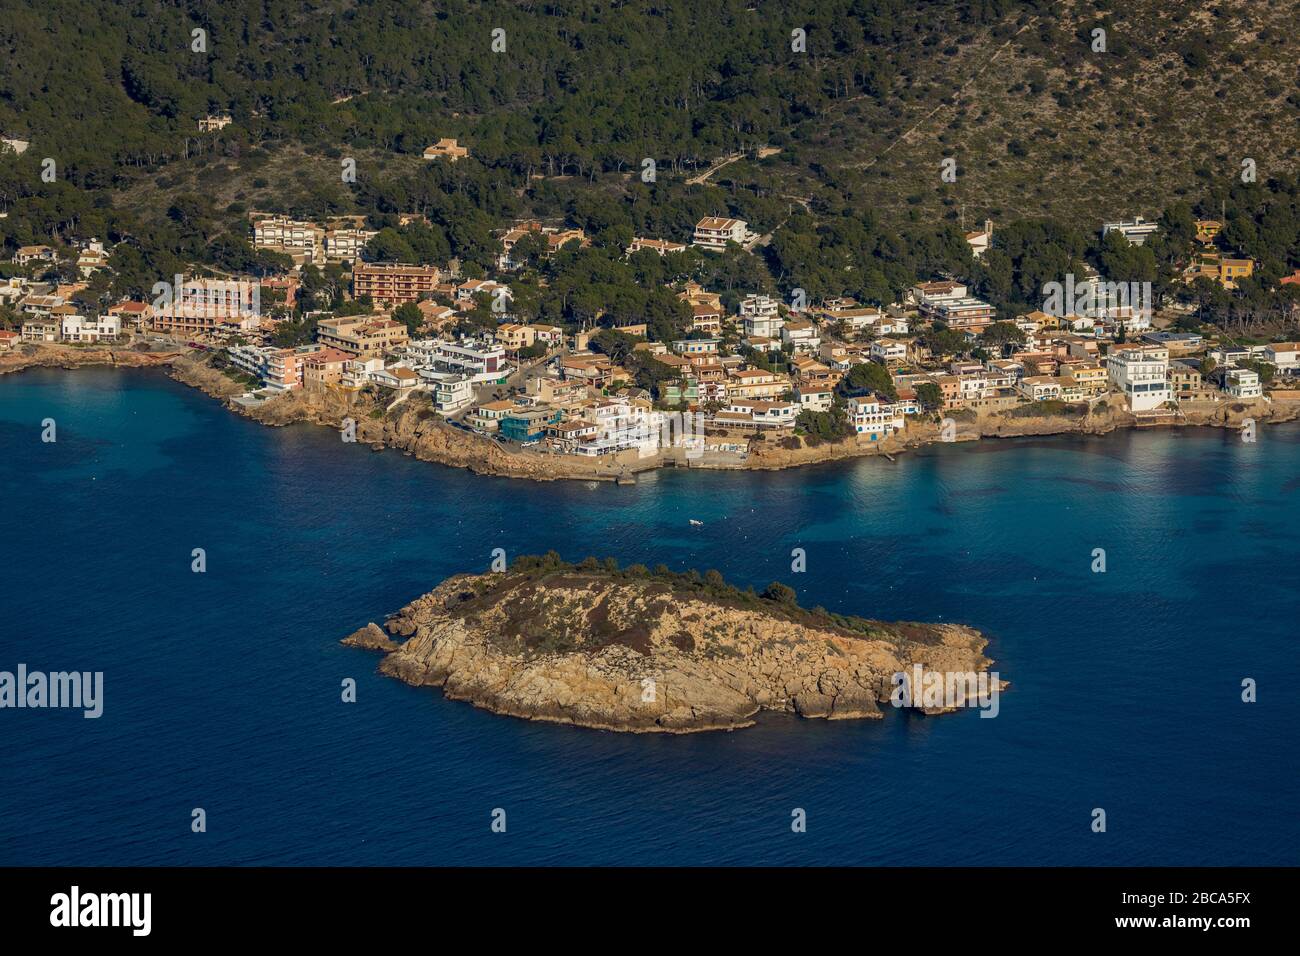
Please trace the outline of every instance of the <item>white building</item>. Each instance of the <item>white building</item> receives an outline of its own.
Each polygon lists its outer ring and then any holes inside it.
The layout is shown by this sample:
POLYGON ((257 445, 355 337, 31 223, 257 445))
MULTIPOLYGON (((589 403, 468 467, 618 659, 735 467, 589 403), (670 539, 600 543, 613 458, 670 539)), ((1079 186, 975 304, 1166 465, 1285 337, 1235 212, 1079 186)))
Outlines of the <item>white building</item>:
POLYGON ((910 296, 915 303, 924 309, 932 309, 940 303, 956 301, 967 298, 969 290, 965 284, 950 280, 942 280, 917 284, 910 291, 910 296))
POLYGON ((1294 342, 1287 343, 1275 343, 1267 345, 1264 350, 1264 360, 1275 366, 1279 371, 1288 372, 1300 367, 1300 343, 1294 342))
POLYGON ((662 257, 670 253, 682 252, 687 248, 685 244, 664 240, 649 238, 635 237, 625 252, 629 255, 644 249, 649 249, 662 257))
POLYGON ((1126 220, 1104 223, 1102 230, 1103 238, 1113 231, 1117 231, 1129 242, 1134 245, 1143 245, 1147 238, 1159 230, 1158 224, 1144 219, 1139 216, 1132 220, 1126 220))
POLYGON ((380 357, 351 359, 345 363, 341 376, 340 385, 346 388, 358 389, 370 383, 374 373, 382 371, 384 367, 384 359, 380 357))
POLYGON ((1173 400, 1173 392, 1167 377, 1169 354, 1166 348, 1151 346, 1140 346, 1114 349, 1106 356, 1108 377, 1115 386, 1124 392, 1131 411, 1149 411, 1173 400))
POLYGON ((272 217, 254 222, 254 247, 292 254, 296 252, 302 256, 307 264, 322 262, 325 256, 325 231, 309 222, 292 220, 284 217, 272 217))
POLYGON ((1243 368, 1232 368, 1226 370, 1224 376, 1224 391, 1229 395, 1237 399, 1252 400, 1262 397, 1263 391, 1258 373, 1252 370, 1243 368))
POLYGON ((817 326, 809 320, 801 319, 792 319, 785 322, 781 328, 781 338, 783 346, 789 346, 797 353, 814 354, 819 350, 821 341, 817 326))
POLYGON ((419 387, 422 383, 422 376, 411 368, 401 365, 393 365, 371 373, 371 379, 375 384, 401 392, 419 387))
POLYGON ((741 327, 745 335, 749 337, 778 338, 783 323, 779 315, 778 302, 767 295, 750 294, 740 304, 741 327))
POLYGON ((474 385, 472 377, 462 372, 440 372, 423 368, 418 371, 419 376, 432 391, 435 404, 439 412, 449 416, 472 404, 474 399, 474 385))
POLYGON ((723 251, 729 241, 742 245, 748 236, 748 226, 746 221, 736 219, 716 217, 705 217, 698 222, 695 228, 693 240, 695 245, 713 251, 723 251))
POLYGON ((965 238, 971 249, 974 258, 981 259, 990 247, 993 233, 993 220, 985 220, 984 229, 966 233, 965 238))
POLYGON ((96 271, 108 268, 108 253, 101 241, 92 238, 81 247, 77 262, 77 267, 82 277, 87 278, 96 271))
POLYGON ((800 407, 794 403, 765 401, 756 399, 732 399, 725 409, 715 414, 712 420, 719 425, 774 427, 779 428, 792 427, 797 417, 800 407))
POLYGON ((870 358, 882 364, 899 363, 906 361, 907 357, 907 344, 901 341, 886 339, 879 339, 871 343, 869 353, 870 358))
POLYGON ((884 401, 877 395, 850 398, 847 402, 848 417, 856 433, 866 437, 871 441, 878 441, 905 428, 905 416, 901 404, 884 401))
POLYGON ((0 280, 0 303, 12 307, 27 294, 28 278, 21 276, 15 276, 0 280))
POLYGON ((96 342, 106 339, 116 339, 121 333, 121 321, 119 316, 111 315, 84 316, 79 314, 62 316, 61 336, 64 341, 77 342, 96 342))
POLYGON ((830 411, 833 403, 833 390, 824 386, 811 385, 806 387, 798 387, 795 391, 796 400, 801 410, 805 409, 820 412, 830 411))
POLYGON ((264 379, 269 355, 274 349, 267 347, 247 344, 227 347, 227 355, 232 365, 246 374, 255 378, 260 381, 264 379))
POLYGON ((402 353, 413 367, 468 374, 475 384, 500 382, 514 370, 505 360, 505 348, 499 344, 466 339, 459 342, 451 342, 440 339, 425 339, 410 342, 403 348, 402 353))
POLYGON ((1210 350, 1206 353, 1220 366, 1234 366, 1240 361, 1251 359, 1251 349, 1237 346, 1221 346, 1210 350))
POLYGON ((1028 399, 1033 402, 1060 399, 1062 394, 1060 382, 1053 376, 1026 376, 1017 383, 1018 390, 1028 399))
POLYGON ((326 231, 324 239, 325 258, 336 260, 357 260, 367 243, 377 235, 377 231, 359 228, 339 228, 326 231))

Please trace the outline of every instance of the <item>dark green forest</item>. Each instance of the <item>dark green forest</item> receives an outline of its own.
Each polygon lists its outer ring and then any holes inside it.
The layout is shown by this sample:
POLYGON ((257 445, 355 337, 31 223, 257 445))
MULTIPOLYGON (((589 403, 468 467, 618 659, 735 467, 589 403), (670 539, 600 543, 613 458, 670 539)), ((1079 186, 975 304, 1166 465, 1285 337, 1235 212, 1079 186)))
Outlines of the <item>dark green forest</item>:
MULTIPOLYGON (((254 210, 314 218, 362 213, 380 233, 369 251, 373 258, 442 263, 455 256, 469 276, 490 272, 499 247, 494 233, 514 219, 537 215, 584 228, 595 245, 532 264, 515 283, 520 313, 565 323, 645 319, 665 333, 682 328, 680 305, 656 287, 665 280, 692 277, 721 292, 804 290, 811 299, 843 294, 888 304, 918 278, 957 275, 1000 308, 1037 308, 1043 283, 1090 262, 1115 281, 1153 281, 1157 295, 1197 300, 1203 317, 1258 324, 1277 312, 1277 280, 1300 266, 1300 190, 1293 169, 1275 169, 1248 185, 1224 175, 1189 183, 1146 214, 1163 215, 1160 239, 1143 248, 1101 242, 1092 210, 1065 219, 1012 215, 999 220, 993 250, 977 264, 964 243, 955 198, 940 191, 943 215, 899 214, 877 203, 882 183, 864 172, 826 162, 821 143, 862 107, 880 124, 947 101, 922 74, 965 48, 1016 36, 1040 54, 1077 62, 1079 39, 1048 2, 902 0, 567 2, 424 3, 396 0, 182 2, 50 0, 0 17, 0 131, 33 144, 23 156, 0 155, 0 258, 24 244, 102 237, 114 243, 113 274, 97 276, 87 297, 142 295, 160 278, 203 265, 217 272, 276 273, 288 262, 250 247, 247 214, 254 210), (753 254, 620 257, 634 234, 684 240, 700 216, 737 215, 771 238, 753 254), (1191 221, 1226 216, 1221 248, 1259 260, 1258 276, 1232 295, 1205 282, 1192 289, 1174 281, 1193 245, 1191 221), (420 160, 425 145, 452 135, 471 147, 471 158, 455 164, 420 160), (718 159, 744 151, 745 159, 694 185, 686 180, 718 159), (219 132, 198 133, 200 117, 228 113, 234 122, 219 132), (402 212, 426 215, 428 224, 398 225, 402 212), (357 162, 355 183, 337 173, 347 158, 357 162), (658 164, 654 182, 640 176, 645 157, 658 164)), ((305 306, 338 307, 344 284, 337 270, 307 270, 305 306)), ((1199 76, 1216 68, 1214 46, 1188 40, 1176 55, 1178 69, 1199 76)), ((1153 41, 1128 38, 1115 62, 1130 73, 1153 41)), ((1089 13, 1110 22, 1109 3, 1096 2, 1089 13)), ((1037 94, 1032 83, 1017 95, 1029 104, 1037 94)))

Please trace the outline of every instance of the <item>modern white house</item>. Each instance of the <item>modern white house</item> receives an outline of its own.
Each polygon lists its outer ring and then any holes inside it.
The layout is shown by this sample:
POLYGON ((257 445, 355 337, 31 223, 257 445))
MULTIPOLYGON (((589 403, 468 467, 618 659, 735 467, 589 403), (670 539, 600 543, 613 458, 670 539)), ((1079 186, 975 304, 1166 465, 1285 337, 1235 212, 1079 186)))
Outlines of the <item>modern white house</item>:
POLYGON ((344 388, 359 389, 371 382, 373 373, 383 370, 384 360, 380 355, 350 360, 345 364, 341 377, 340 383, 344 388))
POLYGON ((474 399, 474 384, 472 376, 463 372, 444 373, 427 369, 421 369, 418 376, 432 389, 435 405, 440 413, 453 414, 471 405, 474 399))
POLYGON ((1224 391, 1233 398, 1251 400, 1262 397, 1263 391, 1258 373, 1251 369, 1239 368, 1226 369, 1224 376, 1224 391))
POLYGON ((256 221, 253 225, 254 248, 291 254, 295 252, 301 253, 306 264, 323 262, 325 255, 325 230, 309 222, 275 216, 256 221))
POLYGON ((884 339, 879 339, 871 343, 869 355, 871 359, 882 364, 899 363, 906 361, 907 357, 907 344, 903 341, 884 339))
POLYGON ((470 375, 474 384, 502 382, 514 369, 505 359, 505 348, 497 343, 465 339, 459 342, 451 342, 440 339, 425 339, 410 342, 403 348, 403 353, 414 367, 429 367, 436 371, 462 372, 470 375))
POLYGON ((1104 223, 1102 229, 1103 238, 1112 231, 1119 232, 1129 242, 1134 245, 1143 245, 1148 238, 1160 229, 1158 224, 1147 220, 1139 216, 1132 220, 1125 220, 1104 223))
POLYGON ((118 337, 121 333, 121 321, 119 316, 106 314, 93 316, 85 316, 78 314, 62 316, 61 338, 65 341, 74 342, 94 342, 118 337))
POLYGON ((1131 411, 1149 411, 1173 400, 1173 392, 1167 377, 1169 358, 1168 349, 1154 346, 1135 346, 1114 350, 1106 356, 1109 380, 1124 393, 1131 411))
POLYGON ((783 322, 779 315, 778 302, 770 296, 759 294, 749 294, 741 303, 739 308, 742 330, 747 337, 779 338, 783 322))
POLYGON ((356 260, 368 242, 377 235, 377 231, 368 229, 347 227, 327 230, 324 236, 324 250, 327 259, 342 260, 356 260))

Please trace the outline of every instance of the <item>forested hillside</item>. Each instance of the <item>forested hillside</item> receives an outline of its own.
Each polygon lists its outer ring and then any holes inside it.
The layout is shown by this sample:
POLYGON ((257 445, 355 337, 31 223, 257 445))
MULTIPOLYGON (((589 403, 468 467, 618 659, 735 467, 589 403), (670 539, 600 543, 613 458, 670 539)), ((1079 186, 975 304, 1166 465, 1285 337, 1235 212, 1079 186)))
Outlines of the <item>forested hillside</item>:
POLYGON ((633 234, 685 240, 701 215, 736 214, 767 236, 755 255, 700 266, 722 286, 746 284, 887 301, 916 276, 940 270, 969 276, 999 305, 1030 297, 1045 270, 1099 254, 1096 228, 1105 217, 1167 214, 1176 245, 1113 264, 1118 278, 1168 279, 1192 215, 1225 215, 1230 247, 1260 258, 1266 283, 1300 263, 1295 172, 1300 163, 1300 1, 1228 0, 1189 8, 1146 0, 802 0, 560 0, 556 2, 201 0, 46 0, 0 16, 0 132, 32 144, 23 156, 0 156, 0 239, 8 252, 23 243, 103 236, 117 242, 115 292, 131 292, 194 261, 233 271, 259 266, 247 244, 247 212, 367 215, 392 251, 432 262, 455 254, 473 270, 489 267, 495 253, 494 231, 524 215, 569 219, 612 251, 633 234), (1007 240, 985 266, 974 266, 961 236, 990 217, 1007 240), (423 162, 420 151, 442 137, 459 137, 472 159, 454 165, 423 162), (198 119, 228 112, 233 123, 219 132, 199 133, 198 119), (397 230, 398 213, 426 214, 429 227, 397 230), (1239 180, 1246 159, 1258 170, 1256 183, 1239 180), (340 164, 356 161, 356 182, 343 181, 340 164), (53 183, 40 176, 46 159, 56 163, 53 183), (940 177, 947 159, 955 161, 955 182, 940 177), (656 162, 653 182, 641 176, 646 158, 656 162), (715 161, 737 158, 696 182, 715 161))

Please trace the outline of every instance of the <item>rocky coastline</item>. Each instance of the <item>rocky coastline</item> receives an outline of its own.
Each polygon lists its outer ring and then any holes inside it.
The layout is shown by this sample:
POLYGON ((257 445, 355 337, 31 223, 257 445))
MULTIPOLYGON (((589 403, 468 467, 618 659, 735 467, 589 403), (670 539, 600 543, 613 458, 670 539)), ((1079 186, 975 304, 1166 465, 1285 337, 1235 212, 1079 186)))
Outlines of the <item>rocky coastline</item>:
MULTIPOLYGON (((633 567, 621 571, 593 561, 571 566, 551 557, 517 559, 508 571, 454 575, 395 613, 382 627, 371 622, 342 640, 343 645, 384 653, 378 671, 414 686, 440 687, 446 696, 502 715, 613 731, 681 733, 748 728, 762 710, 830 720, 883 718, 895 687, 894 675, 920 667, 929 672, 980 674, 988 671, 987 639, 971 628, 955 624, 889 623, 809 611, 792 602, 792 593, 761 596, 727 586, 718 578, 633 567)), ((929 707, 926 713, 944 713, 954 707, 929 707)))

